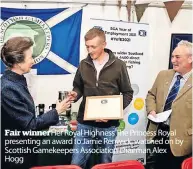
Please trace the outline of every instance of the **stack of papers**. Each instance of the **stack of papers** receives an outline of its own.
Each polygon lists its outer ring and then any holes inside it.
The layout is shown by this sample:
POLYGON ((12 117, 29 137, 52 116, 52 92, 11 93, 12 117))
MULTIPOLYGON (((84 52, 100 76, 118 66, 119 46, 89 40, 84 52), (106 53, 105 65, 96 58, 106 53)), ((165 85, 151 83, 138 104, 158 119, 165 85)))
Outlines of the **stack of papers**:
POLYGON ((148 115, 148 119, 150 119, 152 121, 157 123, 164 122, 167 120, 170 115, 172 111, 173 110, 169 110, 167 111, 166 111, 156 114, 156 117, 154 117, 154 116, 150 114, 148 115))

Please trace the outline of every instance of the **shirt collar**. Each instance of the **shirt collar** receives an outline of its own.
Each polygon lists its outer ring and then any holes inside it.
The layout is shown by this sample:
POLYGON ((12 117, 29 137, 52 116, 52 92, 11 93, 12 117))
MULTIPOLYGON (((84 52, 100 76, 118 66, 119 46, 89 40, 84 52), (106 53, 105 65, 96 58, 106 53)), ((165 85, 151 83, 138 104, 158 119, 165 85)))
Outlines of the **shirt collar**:
POLYGON ((107 53, 105 53, 105 55, 101 64, 98 64, 100 63, 96 60, 93 60, 93 63, 98 65, 102 65, 106 63, 107 61, 108 63, 109 58, 109 54, 107 53))
MULTIPOLYGON (((192 74, 192 70, 188 72, 181 77, 185 80, 189 80, 188 79, 191 75, 192 74)), ((178 74, 179 76, 180 74, 180 73, 176 72, 174 76, 176 79, 178 74)))

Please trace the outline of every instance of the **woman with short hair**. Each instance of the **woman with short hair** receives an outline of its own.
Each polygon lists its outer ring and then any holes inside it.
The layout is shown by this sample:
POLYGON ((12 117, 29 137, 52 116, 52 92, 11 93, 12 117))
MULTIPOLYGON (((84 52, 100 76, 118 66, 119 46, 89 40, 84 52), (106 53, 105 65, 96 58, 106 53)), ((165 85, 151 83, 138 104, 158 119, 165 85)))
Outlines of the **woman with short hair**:
MULTIPOLYGON (((33 50, 32 52, 33 42, 29 37, 13 37, 6 42, 3 46, 1 50, 1 59, 7 67, 7 69, 1 78, 1 113, 2 135, 3 141, 2 141, 3 156, 5 156, 4 164, 3 168, 8 169, 28 169, 32 166, 36 166, 36 156, 33 152, 28 154, 26 153, 19 152, 15 154, 11 153, 7 153, 4 147, 6 138, 8 140, 12 139, 17 140, 21 139, 25 140, 30 138, 28 135, 28 137, 20 135, 18 136, 11 136, 10 134, 6 134, 4 130, 9 130, 13 131, 16 130, 20 131, 33 130, 41 130, 47 128, 51 125, 57 124, 59 120, 59 114, 65 111, 70 105, 70 100, 64 100, 56 105, 56 108, 49 111, 40 116, 36 117, 35 114, 35 107, 33 99, 27 87, 26 79, 23 74, 28 73, 31 69, 34 63, 32 56, 33 50), (10 161, 8 157, 22 157, 23 159, 22 164, 10 161)), ((23 147, 26 148, 31 148, 36 145, 22 145, 9 145, 8 148, 10 149, 23 147)))

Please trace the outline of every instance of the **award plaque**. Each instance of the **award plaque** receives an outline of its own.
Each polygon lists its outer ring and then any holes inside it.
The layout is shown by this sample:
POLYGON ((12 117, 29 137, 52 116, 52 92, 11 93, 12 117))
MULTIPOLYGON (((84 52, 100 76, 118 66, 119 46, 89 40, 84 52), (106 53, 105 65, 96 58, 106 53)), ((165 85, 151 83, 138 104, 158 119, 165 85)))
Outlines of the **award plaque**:
POLYGON ((86 97, 86 103, 84 115, 84 120, 96 120, 103 119, 108 120, 123 119, 123 96, 121 95, 110 95, 106 96, 96 96, 86 97))

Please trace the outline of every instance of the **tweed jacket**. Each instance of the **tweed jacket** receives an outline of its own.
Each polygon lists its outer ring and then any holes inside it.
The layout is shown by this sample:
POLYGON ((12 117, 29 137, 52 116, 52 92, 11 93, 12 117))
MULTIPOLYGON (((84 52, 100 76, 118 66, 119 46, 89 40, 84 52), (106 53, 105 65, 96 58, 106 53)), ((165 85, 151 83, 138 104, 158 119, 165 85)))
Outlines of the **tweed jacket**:
MULTIPOLYGON (((192 75, 191 75, 182 88, 173 102, 171 107, 172 111, 170 119, 170 140, 172 140, 171 145, 170 143, 171 150, 174 156, 182 156, 190 154, 192 151, 192 75), (181 140, 184 142, 183 143, 180 147, 180 144, 177 144, 176 140, 181 140)), ((154 110, 158 113, 162 112, 164 108, 165 101, 166 101, 169 88, 175 72, 174 70, 164 70, 159 73, 151 89, 148 93, 146 100, 146 105, 147 111, 148 113, 153 110, 154 110)), ((151 131, 156 131, 157 127, 157 124, 150 122, 150 124, 148 130, 151 131)), ((152 137, 148 137, 148 139, 152 139, 152 137)))

